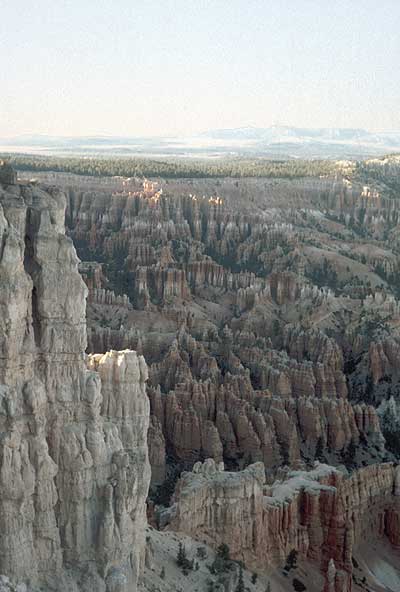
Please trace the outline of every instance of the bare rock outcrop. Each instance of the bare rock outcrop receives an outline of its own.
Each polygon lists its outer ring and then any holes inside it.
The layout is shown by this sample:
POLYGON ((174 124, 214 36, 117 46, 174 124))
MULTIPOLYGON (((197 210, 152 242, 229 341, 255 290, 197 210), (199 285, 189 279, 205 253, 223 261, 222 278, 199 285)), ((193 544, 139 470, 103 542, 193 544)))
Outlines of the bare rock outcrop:
POLYGON ((148 420, 148 403, 145 391, 147 372, 144 360, 133 351, 112 352, 92 359, 88 370, 85 360, 86 336, 85 307, 86 287, 78 272, 78 260, 71 241, 64 233, 65 195, 53 187, 46 192, 34 185, 0 186, 0 416, 0 572, 14 579, 51 590, 118 592, 135 590, 141 567, 145 523, 145 502, 150 475, 146 439, 148 420))
POLYGON ((311 472, 297 471, 289 473, 286 479, 270 486, 266 484, 263 463, 256 463, 237 473, 225 472, 220 464, 209 459, 203 464, 197 462, 191 473, 184 473, 177 485, 169 515, 169 528, 189 535, 216 547, 222 543, 228 544, 233 557, 256 567, 282 565, 293 548, 303 557, 313 561, 326 576, 327 590, 351 590, 352 556, 355 549, 368 537, 386 537, 396 549, 400 544, 400 499, 398 495, 399 468, 390 463, 374 465, 360 469, 349 476, 330 466, 317 464, 311 472), (345 587, 339 588, 333 586, 337 580, 345 587))

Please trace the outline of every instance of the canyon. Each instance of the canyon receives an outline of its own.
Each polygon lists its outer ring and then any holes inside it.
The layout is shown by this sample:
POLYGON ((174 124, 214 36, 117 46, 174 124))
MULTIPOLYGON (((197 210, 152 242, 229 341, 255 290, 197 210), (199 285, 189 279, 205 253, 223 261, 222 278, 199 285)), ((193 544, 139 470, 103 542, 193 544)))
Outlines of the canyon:
MULTIPOLYGON (((231 578, 222 582, 199 566, 202 586, 234 591, 239 575, 236 562, 243 562, 249 589, 266 591, 266 574, 274 592, 294 590, 292 572, 282 573, 293 550, 299 556, 297 576, 310 592, 396 591, 386 579, 363 568, 364 541, 386 544, 395 558, 400 548, 398 439, 400 394, 397 377, 400 355, 397 234, 399 203, 378 185, 365 186, 345 178, 263 179, 158 179, 94 178, 55 173, 36 174, 36 182, 23 173, 0 178, 1 368, 0 573, 32 589, 119 592, 173 589, 170 550, 182 539, 189 549, 204 544, 210 557, 225 543, 234 564, 231 578), (166 559, 166 578, 156 576, 154 564, 161 570, 154 547, 166 559), (259 573, 258 585, 250 583, 252 570, 259 573)), ((195 571, 188 579, 195 586, 195 571)))
POLYGON ((162 476, 168 468, 162 457, 169 455, 184 466, 209 456, 237 467, 261 460, 273 471, 283 462, 297 468, 318 458, 336 464, 346 460, 348 448, 357 447, 356 465, 386 458, 378 415, 380 405, 391 395, 398 398, 395 382, 398 353, 398 303, 394 286, 399 261, 394 249, 384 246, 384 238, 397 222, 397 203, 375 189, 341 179, 283 179, 161 180, 143 185, 136 179, 115 183, 112 192, 95 181, 93 187, 76 186, 67 178, 63 179, 69 198, 65 220, 83 263, 80 269, 89 288, 88 325, 88 351, 105 351, 111 348, 132 347, 144 355, 149 364, 149 394, 152 411, 150 453, 162 476))

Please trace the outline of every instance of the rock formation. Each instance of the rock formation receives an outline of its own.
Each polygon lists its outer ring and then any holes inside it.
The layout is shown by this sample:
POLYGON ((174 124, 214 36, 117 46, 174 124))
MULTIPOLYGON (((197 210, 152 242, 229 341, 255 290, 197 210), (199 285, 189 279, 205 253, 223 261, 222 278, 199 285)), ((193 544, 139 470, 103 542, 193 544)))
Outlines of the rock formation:
POLYGON ((144 360, 133 351, 112 352, 91 358, 87 369, 84 352, 86 345, 85 300, 87 290, 78 272, 78 260, 71 241, 64 233, 65 195, 55 188, 45 191, 34 185, 0 185, 0 351, 0 433, 0 572, 13 579, 51 590, 118 592, 135 590, 140 572, 144 547, 145 502, 150 474, 146 441, 148 421, 148 403, 145 391, 147 370, 144 360))
POLYGON ((169 529, 184 533, 214 546, 229 542, 232 557, 244 561, 246 565, 263 568, 268 565, 283 565, 290 552, 295 549, 301 557, 315 562, 326 576, 326 590, 339 590, 351 591, 352 557, 355 550, 367 537, 386 537, 395 548, 400 548, 400 502, 398 485, 400 477, 400 468, 390 463, 365 467, 348 476, 330 466, 317 464, 311 472, 296 471, 289 473, 286 478, 271 485, 266 484, 263 463, 256 463, 237 473, 225 472, 223 466, 209 459, 204 464, 196 462, 191 473, 184 473, 177 485, 171 507, 168 511, 169 529), (340 582, 343 587, 333 586, 335 581, 340 582))
MULTIPOLYGON (((203 347, 181 330, 162 363, 150 366, 150 381, 154 386, 149 389, 152 413, 157 419, 157 426, 161 426, 167 445, 177 460, 190 464, 206 456, 240 465, 261 460, 270 469, 277 469, 281 463, 299 466, 304 459, 314 459, 318 447, 330 451, 328 458, 332 461, 346 457, 350 445, 364 443, 366 454, 374 452, 378 458, 382 454, 384 443, 376 411, 372 406, 364 404, 352 405, 345 397, 346 392, 326 391, 316 395, 314 376, 310 367, 308 375, 312 377, 302 390, 300 385, 304 383, 300 372, 291 375, 287 366, 277 366, 280 372, 271 370, 271 378, 268 384, 269 390, 254 390, 248 372, 222 375, 214 359, 207 354, 203 347)), ((336 350, 327 345, 328 354, 324 354, 320 344, 315 350, 315 356, 325 356, 326 367, 334 372, 341 359, 336 350)))
MULTIPOLYGON (((271 469, 286 461, 294 466, 314 460, 317 449, 323 448, 323 458, 333 463, 342 461, 348 448, 354 444, 362 450, 355 460, 357 465, 385 456, 377 414, 352 387, 356 381, 348 377, 349 358, 366 360, 362 376, 372 372, 375 385, 392 362, 383 353, 366 356, 372 340, 351 337, 360 334, 354 319, 360 306, 372 314, 391 298, 367 295, 364 302, 338 295, 325 283, 341 255, 331 241, 338 225, 318 212, 330 210, 329 217, 354 216, 364 206, 380 208, 383 204, 362 195, 362 189, 330 180, 282 181, 276 185, 248 180, 235 184, 226 179, 207 193, 202 181, 158 183, 157 189, 127 188, 115 178, 112 187, 95 181, 80 183, 69 180, 67 216, 68 229, 82 257, 103 261, 80 264, 88 289, 88 352, 132 348, 142 352, 150 364, 152 412, 157 420, 151 423, 149 443, 158 473, 162 474, 163 442, 177 460, 189 463, 208 456, 243 465, 260 459, 271 469), (325 240, 336 255, 326 267, 328 273, 319 267, 325 240), (318 225, 322 243, 314 250, 310 245, 318 225), (305 210, 293 209, 298 200, 305 210), (340 336, 347 330, 345 342, 340 336), (187 337, 182 339, 182 326, 187 337), (347 399, 355 398, 356 406, 347 399)), ((395 264, 382 248, 379 260, 392 261, 387 270, 395 270, 395 264)), ((348 221, 341 230, 348 238, 348 221)))
MULTIPOLYGON (((183 475, 176 491, 171 526, 208 539, 213 545, 227 541, 237 556, 254 565, 281 565, 292 548, 318 565, 325 578, 325 592, 350 592, 352 567, 351 556, 364 536, 381 536, 398 546, 398 475, 390 461, 398 457, 399 404, 398 367, 400 362, 398 225, 400 209, 392 194, 338 177, 295 179, 179 179, 144 181, 124 178, 100 179, 49 174, 47 194, 36 187, 7 185, 8 218, 26 210, 16 235, 28 237, 21 250, 23 285, 13 306, 8 292, 4 325, 15 336, 5 342, 13 349, 2 356, 24 369, 18 415, 23 426, 32 421, 26 409, 25 381, 41 381, 40 423, 54 467, 47 470, 44 487, 55 484, 53 503, 40 510, 54 517, 63 557, 54 563, 56 573, 71 574, 70 565, 80 574, 87 563, 100 589, 116 590, 128 562, 132 567, 128 575, 134 582, 140 560, 136 552, 148 475, 146 451, 139 443, 146 431, 145 367, 131 352, 106 351, 132 349, 145 356, 150 371, 147 389, 151 410, 147 442, 153 474, 149 516, 159 501, 166 503, 178 472, 195 467, 195 475, 183 475), (84 368, 84 309, 78 311, 76 261, 63 231, 60 210, 50 205, 63 197, 51 185, 59 180, 67 195, 66 229, 83 261, 80 270, 88 289, 88 369, 84 368), (91 525, 104 522, 99 531, 101 547, 90 547, 91 525), (52 229, 56 224, 64 250, 54 248, 52 229), (135 480, 133 466, 144 474, 144 483, 135 480), (54 282, 54 268, 62 271, 60 282, 54 282), (219 471, 221 461, 236 473, 219 471), (345 465, 351 476, 331 467, 345 465), (196 461, 212 458, 202 470, 196 461), (18 313, 25 301, 30 302, 23 315, 18 313), (313 468, 316 459, 330 465, 313 468), (303 471, 285 478, 290 469, 303 471), (128 540, 132 554, 127 561, 128 540)), ((22 429, 21 443, 32 436, 31 423, 22 429)), ((16 275, 15 256, 7 274, 16 275)), ((34 524, 32 538, 42 532, 34 524)))

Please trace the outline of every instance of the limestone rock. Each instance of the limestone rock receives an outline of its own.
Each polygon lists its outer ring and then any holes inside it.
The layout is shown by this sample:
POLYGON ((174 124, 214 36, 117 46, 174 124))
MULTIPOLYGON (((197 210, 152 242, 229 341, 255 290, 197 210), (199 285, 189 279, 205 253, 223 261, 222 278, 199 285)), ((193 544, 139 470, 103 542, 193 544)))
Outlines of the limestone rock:
POLYGON ((87 289, 78 272, 78 260, 71 241, 64 233, 65 195, 56 189, 43 190, 31 184, 0 187, 0 233, 2 245, 0 256, 0 433, 0 572, 18 581, 72 592, 97 590, 108 592, 134 590, 140 573, 144 548, 145 502, 150 475, 147 451, 148 403, 145 388, 147 369, 143 359, 132 351, 114 352, 89 360, 90 370, 86 367, 84 351, 86 347, 85 303, 87 289))
POLYGON ((169 516, 168 528, 185 534, 216 547, 222 543, 228 543, 233 558, 244 561, 248 565, 263 568, 267 565, 282 565, 292 548, 297 550, 302 557, 315 562, 326 576, 326 591, 351 590, 352 552, 368 537, 386 537, 396 548, 400 541, 399 519, 400 505, 394 493, 398 477, 396 468, 390 463, 365 467, 347 477, 332 467, 317 463, 311 472, 298 471, 290 472, 285 480, 274 482, 272 486, 266 485, 264 465, 259 462, 235 473, 218 470, 214 462, 208 460, 202 465, 196 464, 193 472, 183 474, 177 484, 169 516))

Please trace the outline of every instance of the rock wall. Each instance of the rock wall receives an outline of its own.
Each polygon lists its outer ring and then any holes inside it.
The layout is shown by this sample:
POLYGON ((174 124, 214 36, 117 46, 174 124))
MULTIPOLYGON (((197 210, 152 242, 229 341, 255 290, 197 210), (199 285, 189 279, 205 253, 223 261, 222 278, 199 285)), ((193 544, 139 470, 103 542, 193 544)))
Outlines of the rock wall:
POLYGON ((64 233, 65 195, 53 187, 45 191, 34 185, 17 185, 4 187, 0 186, 0 557, 0 574, 50 590, 74 592, 82 591, 121 592, 135 590, 141 567, 145 523, 145 504, 150 474, 146 441, 149 409, 145 389, 147 370, 144 360, 133 351, 114 352, 91 358, 87 369, 84 355, 86 344, 85 301, 87 290, 78 272, 78 260, 71 241, 64 233))
POLYGON ((351 591, 352 557, 357 545, 368 539, 386 537, 395 548, 400 548, 400 468, 390 463, 374 465, 360 469, 348 477, 331 466, 318 464, 311 472, 293 471, 282 481, 277 481, 271 486, 266 484, 263 463, 256 463, 237 473, 224 472, 223 466, 210 459, 203 464, 198 462, 191 473, 184 473, 176 487, 172 505, 168 512, 169 528, 184 533, 214 546, 224 543, 229 545, 232 557, 243 561, 249 566, 259 567, 283 565, 290 552, 294 549, 303 557, 315 562, 327 577, 327 590, 351 591), (343 587, 328 588, 335 580, 343 587))

